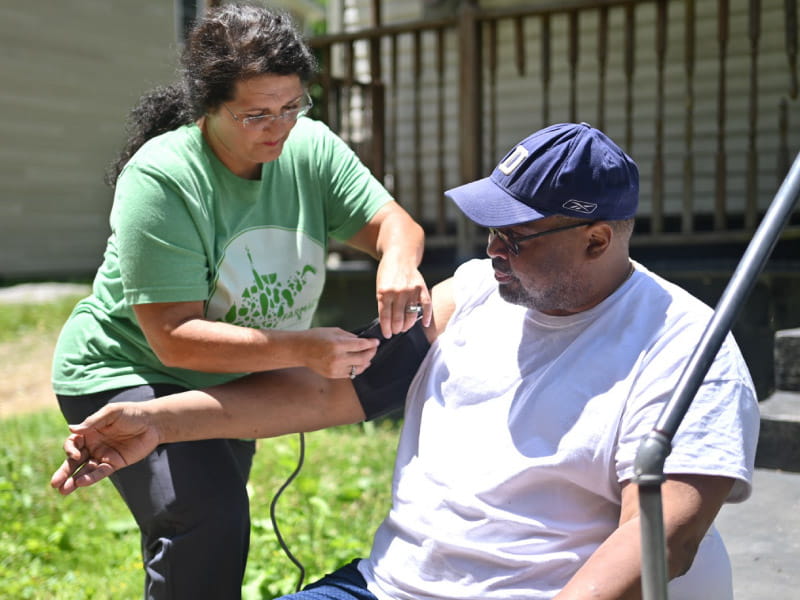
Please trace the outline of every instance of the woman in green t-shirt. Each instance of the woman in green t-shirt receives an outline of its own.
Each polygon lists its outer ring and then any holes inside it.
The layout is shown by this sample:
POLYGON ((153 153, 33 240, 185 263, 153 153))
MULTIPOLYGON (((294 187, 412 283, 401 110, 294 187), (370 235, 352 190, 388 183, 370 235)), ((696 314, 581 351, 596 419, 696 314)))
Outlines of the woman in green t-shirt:
MULTIPOLYGON (((225 5, 199 20, 190 33, 182 55, 182 81, 144 96, 132 114, 127 145, 109 175, 115 190, 109 241, 90 296, 79 303, 63 329, 54 356, 53 385, 66 420, 76 423, 109 402, 150 399, 176 391, 232 383, 246 374, 290 367, 306 367, 329 379, 355 378, 368 367, 379 343, 338 328, 311 328, 311 321, 323 288, 328 238, 338 239, 379 259, 376 288, 380 327, 385 338, 408 330, 418 317, 406 307, 422 306, 424 324, 430 323, 430 295, 418 268, 423 253, 424 233, 342 141, 323 124, 305 117, 313 102, 305 89, 316 68, 315 59, 288 17, 257 6, 225 5)), ((120 471, 111 478, 140 525, 148 598, 239 598, 249 539, 249 510, 246 485, 255 445, 251 440, 215 440, 164 445, 143 461, 120 471)))

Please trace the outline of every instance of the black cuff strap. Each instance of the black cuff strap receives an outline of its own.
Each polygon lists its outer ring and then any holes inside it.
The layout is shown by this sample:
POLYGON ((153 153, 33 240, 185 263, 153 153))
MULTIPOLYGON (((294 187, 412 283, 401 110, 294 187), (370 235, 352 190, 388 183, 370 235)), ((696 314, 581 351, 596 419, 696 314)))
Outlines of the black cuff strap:
POLYGON ((352 382, 366 416, 366 420, 373 420, 402 410, 405 404, 406 395, 411 382, 415 375, 430 346, 426 336, 420 319, 407 331, 387 339, 382 336, 378 320, 376 318, 371 324, 353 331, 361 337, 376 338, 380 340, 379 348, 368 369, 354 378, 352 382))

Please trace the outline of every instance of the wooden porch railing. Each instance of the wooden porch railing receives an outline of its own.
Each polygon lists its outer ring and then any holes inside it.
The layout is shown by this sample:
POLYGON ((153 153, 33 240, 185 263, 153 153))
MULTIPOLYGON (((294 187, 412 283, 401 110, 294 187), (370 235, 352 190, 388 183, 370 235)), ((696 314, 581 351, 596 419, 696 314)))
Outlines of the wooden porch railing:
MULTIPOLYGON (((715 243, 748 240, 800 147, 797 65, 797 0, 571 0, 526 8, 488 11, 466 8, 451 18, 378 27, 310 39, 323 64, 317 92, 321 100, 321 117, 345 138, 405 207, 427 228, 429 247, 456 248, 458 255, 473 255, 485 239, 443 199, 442 190, 486 175, 512 144, 534 130, 557 121, 586 121, 606 131, 634 157, 641 170, 641 199, 634 244, 715 243)), ((785 230, 784 236, 800 237, 800 217, 785 230)))

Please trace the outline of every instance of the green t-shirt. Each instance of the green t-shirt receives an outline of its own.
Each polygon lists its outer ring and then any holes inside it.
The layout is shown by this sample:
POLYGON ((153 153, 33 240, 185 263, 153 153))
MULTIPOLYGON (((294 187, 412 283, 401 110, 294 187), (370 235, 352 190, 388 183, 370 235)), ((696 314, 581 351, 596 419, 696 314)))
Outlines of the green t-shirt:
POLYGON ((79 395, 147 383, 176 383, 193 389, 221 383, 243 375, 206 373, 164 366, 149 347, 131 309, 137 303, 204 301, 206 318, 250 327, 295 330, 308 328, 323 289, 328 237, 344 241, 358 232, 391 197, 343 141, 321 123, 301 117, 293 129, 279 158, 262 166, 261 180, 246 180, 233 175, 212 153, 196 124, 188 125, 150 140, 134 155, 119 177, 110 218, 111 232, 102 263, 95 278, 92 295, 78 304, 60 334, 53 362, 53 385, 57 394, 79 395))

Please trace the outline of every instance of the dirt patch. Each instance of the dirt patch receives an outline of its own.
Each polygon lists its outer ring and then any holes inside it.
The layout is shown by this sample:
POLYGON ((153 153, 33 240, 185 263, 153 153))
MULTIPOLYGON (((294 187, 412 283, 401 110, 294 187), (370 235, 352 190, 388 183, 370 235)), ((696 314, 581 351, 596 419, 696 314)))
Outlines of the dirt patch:
POLYGON ((50 384, 50 374, 53 350, 57 334, 48 335, 27 335, 17 341, 0 343, 0 418, 57 407, 57 403, 50 384))
MULTIPOLYGON (((0 343, 0 418, 58 407, 50 382, 50 375, 53 351, 59 331, 48 333, 28 333, 13 341, 0 343)), ((90 285, 56 282, 26 283, 0 288, 0 311, 5 303, 45 303, 64 296, 83 296, 91 291, 90 285)))

